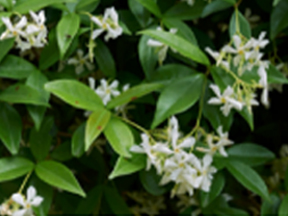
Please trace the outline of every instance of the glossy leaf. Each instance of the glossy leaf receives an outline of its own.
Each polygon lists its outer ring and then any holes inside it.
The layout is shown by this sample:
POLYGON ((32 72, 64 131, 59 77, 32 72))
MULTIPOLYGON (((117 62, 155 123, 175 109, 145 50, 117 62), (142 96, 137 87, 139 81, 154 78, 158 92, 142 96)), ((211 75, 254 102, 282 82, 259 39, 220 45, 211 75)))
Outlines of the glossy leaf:
POLYGON ((148 10, 156 16, 159 17, 163 16, 161 14, 161 12, 158 6, 154 0, 134 0, 137 1, 142 5, 148 10))
POLYGON ((281 216, 286 216, 288 212, 288 195, 286 195, 282 201, 279 208, 278 215, 281 216))
POLYGON ((134 100, 150 93, 163 87, 163 85, 161 84, 141 84, 136 86, 135 86, 122 93, 122 94, 114 98, 107 104, 107 108, 110 109, 114 108, 120 105, 123 105, 130 102, 134 100))
POLYGON ((61 18, 56 28, 57 34, 57 40, 60 52, 60 57, 63 58, 71 43, 73 39, 76 35, 79 28, 80 23, 80 19, 78 15, 76 14, 70 13, 72 14, 68 14, 61 18))
POLYGON ((145 155, 141 154, 130 154, 133 156, 130 158, 125 158, 121 156, 118 159, 111 174, 109 175, 109 179, 113 179, 117 177, 131 174, 145 168, 147 159, 145 155))
POLYGON ((208 4, 207 5, 204 9, 201 15, 202 18, 206 17, 214 13, 221 11, 230 7, 232 7, 235 2, 234 0, 231 1, 227 0, 216 0, 208 4))
POLYGON ((249 39, 251 36, 251 30, 250 25, 246 18, 244 17, 240 11, 237 12, 239 13, 234 12, 231 18, 229 26, 229 31, 230 37, 231 39, 233 35, 237 33, 237 19, 238 21, 239 29, 240 33, 245 36, 245 37, 249 39), (238 13, 238 19, 236 17, 238 13))
POLYGON ((255 193, 261 196, 264 200, 269 200, 269 195, 267 187, 265 183, 258 173, 248 166, 243 163, 237 161, 233 161, 229 160, 226 165, 230 173, 234 176, 236 180, 242 184, 245 187, 255 193))
POLYGON ((202 91, 198 90, 201 89, 205 78, 202 74, 197 74, 188 77, 184 77, 180 79, 174 81, 165 88, 162 92, 158 100, 155 114, 151 128, 154 128, 170 116, 175 114, 180 113, 185 111, 195 104, 198 100, 202 91))
POLYGON ((139 23, 143 28, 147 26, 148 22, 150 19, 150 14, 148 10, 141 5, 138 1, 132 0, 128 0, 128 4, 131 11, 134 15, 139 23))
POLYGON ((1 121, 0 128, 0 138, 6 147, 10 152, 12 155, 17 154, 20 145, 22 129, 22 121, 20 116, 16 110, 11 106, 5 103, 0 103, 0 117, 1 121))
POLYGON ((281 0, 272 11, 270 21, 271 19, 270 28, 270 38, 273 39, 284 29, 287 27, 288 27, 287 18, 288 20, 288 12, 287 14, 288 8, 288 0, 281 0))
POLYGON ((0 66, 0 77, 14 79, 20 79, 27 78, 30 74, 32 72, 36 70, 37 70, 35 66, 22 58, 12 55, 8 55, 1 61, 0 66))
POLYGON ((250 112, 252 113, 249 112, 247 107, 243 107, 241 111, 239 111, 239 113, 246 121, 250 127, 251 131, 255 130, 254 129, 254 122, 253 111, 250 112))
POLYGON ((80 125, 73 134, 72 139, 72 155, 76 157, 81 157, 82 155, 85 151, 85 130, 86 124, 84 123, 80 125))
POLYGON ((85 193, 82 189, 78 182, 71 171, 64 165, 60 163, 53 161, 45 161, 38 163, 35 170, 38 177, 43 181, 53 186, 67 191, 73 193, 77 194, 83 197, 86 197, 85 193))
POLYGON ((110 119, 111 113, 105 109, 103 108, 95 108, 95 110, 93 112, 89 117, 86 124, 85 131, 85 150, 87 151, 93 142, 100 134, 105 128, 110 119))
POLYGON ((20 157, 7 157, 5 158, 1 158, 0 161, 0 182, 2 182, 15 179, 24 175, 33 170, 34 166, 33 162, 30 161, 30 160, 20 157))
MULTIPOLYGON (((0 63, 2 60, 10 50, 13 46, 14 44, 14 40, 16 39, 12 38, 8 38, 10 39, 0 40, 0 51, 1 49, 0 58, 0 63)), ((1 71, 0 73, 0 77, 1 75, 1 73, 2 71, 0 70, 1 71)), ((0 66, 1 68, 1 64, 0 66)))
POLYGON ((45 89, 63 100, 73 106, 77 108, 89 110, 94 110, 95 107, 102 107, 104 106, 101 99, 94 91, 84 84, 74 80, 56 80, 58 81, 53 81, 46 84, 45 85, 45 89))
POLYGON ((198 63, 200 63, 206 65, 210 65, 210 63, 207 57, 198 47, 179 36, 168 32, 153 30, 145 30, 140 32, 142 34, 148 35, 165 44, 169 46, 177 51, 182 55, 198 63))
POLYGON ((281 202, 280 197, 275 194, 271 194, 270 197, 270 201, 264 200, 261 206, 261 216, 276 215, 277 215, 277 214, 279 207, 279 206, 281 202))
POLYGON ((288 80, 274 65, 270 64, 269 63, 269 67, 267 71, 268 83, 273 83, 284 84, 288 84, 288 80))
POLYGON ((91 12, 95 10, 99 4, 100 2, 100 0, 82 0, 77 2, 79 3, 76 6, 75 10, 78 12, 84 11, 87 12, 91 12))
POLYGON ((106 127, 104 131, 105 136, 116 153, 117 152, 120 156, 127 157, 131 157, 131 154, 129 150, 130 148, 134 143, 134 138, 132 133, 128 126, 118 118, 111 118, 106 127))

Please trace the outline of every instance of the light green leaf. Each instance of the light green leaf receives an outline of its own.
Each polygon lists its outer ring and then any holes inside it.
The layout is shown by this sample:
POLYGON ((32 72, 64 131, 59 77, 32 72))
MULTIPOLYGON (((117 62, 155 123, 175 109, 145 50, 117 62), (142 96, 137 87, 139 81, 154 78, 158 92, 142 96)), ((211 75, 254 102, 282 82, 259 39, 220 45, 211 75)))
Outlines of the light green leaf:
POLYGON ((261 216, 277 215, 277 214, 281 201, 279 196, 275 194, 271 194, 270 197, 270 201, 264 200, 261 206, 261 216))
POLYGON ((20 79, 27 78, 30 74, 32 72, 36 70, 37 70, 35 66, 22 58, 12 55, 7 55, 3 60, 0 65, 0 77, 14 79, 20 79))
POLYGON ((5 7, 6 9, 10 11, 13 6, 12 0, 0 0, 0 5, 5 7))
POLYGON ((266 148, 262 146, 256 144, 250 143, 242 143, 240 144, 236 144, 230 147, 227 151, 228 155, 229 155, 229 159, 236 160, 240 161, 250 166, 256 166, 264 164, 269 161, 273 160, 275 157, 274 153, 270 151, 266 148))
POLYGON ((100 69, 106 76, 111 77, 115 77, 116 75, 116 68, 114 60, 112 55, 106 45, 99 39, 96 42, 97 45, 96 46, 94 50, 94 52, 95 58, 100 69))
POLYGON ((255 193, 261 196, 264 200, 269 200, 269 195, 267 187, 265 183, 258 173, 248 166, 243 163, 236 161, 229 160, 228 162, 227 160, 226 166, 231 174, 235 177, 238 182, 239 182, 245 187, 255 193))
POLYGON ((83 156, 82 155, 85 151, 85 130, 86 124, 84 123, 80 125, 73 134, 72 139, 72 155, 79 158, 79 157, 83 156))
POLYGON ((235 2, 235 0, 216 0, 208 4, 207 5, 202 12, 201 17, 203 18, 208 16, 214 13, 218 12, 222 10, 224 10, 230 7, 232 7, 235 2))
POLYGON ((169 46, 177 51, 182 55, 196 62, 206 65, 210 65, 210 63, 207 57, 198 47, 179 36, 168 32, 153 30, 145 30, 140 32, 140 34, 148 35, 165 44, 169 46))
POLYGON ((1 121, 0 128, 0 138, 6 147, 10 152, 10 153, 14 155, 17 154, 20 144, 22 129, 22 121, 20 116, 16 110, 11 106, 5 103, 0 103, 0 117, 1 121))
MULTIPOLYGON (((156 53, 154 48, 147 45, 147 43, 150 38, 150 37, 146 35, 142 35, 139 42, 138 47, 138 53, 140 62, 143 70, 147 79, 149 80, 153 74, 158 60, 158 57, 156 53)), ((131 0, 134 1, 136 0, 131 0)))
POLYGON ((63 58, 71 43, 73 39, 76 35, 80 25, 80 18, 77 14, 71 13, 72 14, 68 14, 62 17, 58 24, 56 28, 57 34, 57 40, 59 47, 60 53, 60 57, 63 58))
POLYGON ((192 20, 196 19, 200 17, 202 12, 204 8, 207 4, 205 1, 195 1, 195 4, 191 7, 185 2, 181 3, 181 2, 176 4, 167 11, 164 15, 165 18, 171 18, 183 20, 192 20))
POLYGON ((284 29, 287 27, 288 27, 288 21, 287 23, 288 16, 288 12, 287 14, 288 8, 288 0, 281 0, 273 10, 271 14, 270 23, 270 38, 273 39, 284 29))
POLYGON ((133 87, 129 89, 113 99, 107 104, 107 108, 110 109, 117 107, 117 106, 125 104, 130 102, 134 100, 152 92, 163 87, 163 85, 161 84, 155 83, 153 84, 141 84, 133 87))
POLYGON ((112 117, 106 126, 105 130, 104 128, 104 133, 111 146, 114 150, 116 152, 121 156, 126 157, 131 157, 130 150, 129 152, 130 147, 134 144, 134 138, 132 133, 128 126, 118 118, 112 117))
POLYGON ((205 79, 204 75, 200 74, 196 74, 188 77, 184 77, 180 79, 174 81, 165 88, 162 92, 158 100, 157 105, 156 111, 153 122, 151 127, 154 128, 170 116, 175 114, 180 113, 185 111, 195 104, 198 100, 200 96, 203 83, 204 79, 205 79))
POLYGON ((145 168, 147 159, 145 155, 139 154, 135 154, 131 153, 132 157, 130 158, 125 158, 121 156, 118 159, 111 174, 109 175, 109 179, 113 179, 117 177, 131 174, 145 168))
POLYGON ((36 166, 36 170, 35 170, 38 177, 43 181, 53 186, 67 191, 73 193, 77 194, 83 197, 86 197, 85 193, 82 189, 77 180, 74 176, 73 174, 67 167, 60 163, 53 161, 45 161, 38 163, 36 166))
POLYGON ((45 84, 45 89, 63 100, 67 103, 77 108, 88 110, 94 110, 96 106, 97 107, 102 107, 104 106, 102 101, 100 97, 90 88, 82 83, 74 80, 56 80, 45 84))
POLYGON ((278 213, 279 216, 287 216, 288 210, 288 195, 286 195, 283 200, 281 204, 280 205, 278 213))
MULTIPOLYGON (((1 49, 0 58, 0 63, 2 60, 10 50, 13 47, 15 38, 8 38, 10 39, 0 40, 0 51, 1 49)), ((0 77, 1 75, 1 73, 2 71, 0 70, 1 71, 0 73, 0 77)), ((1 68, 1 64, 0 66, 1 68)))
POLYGON ((100 134, 105 128, 107 124, 109 121, 111 114, 109 111, 103 108, 95 108, 95 109, 92 114, 88 118, 85 130, 85 150, 87 151, 93 142, 100 134))
POLYGON ((51 146, 52 138, 51 130, 52 130, 54 124, 54 120, 53 117, 46 117, 43 122, 38 132, 34 127, 31 131, 29 140, 30 148, 35 158, 39 161, 44 160, 48 154, 51 146))
POLYGON ((46 1, 40 0, 17 0, 16 3, 16 5, 14 7, 14 11, 19 13, 24 14, 30 11, 30 10, 35 11, 41 10, 40 9, 48 6, 54 4, 58 3, 71 2, 76 2, 76 0, 44 0, 46 1))
POLYGON ((201 191, 201 195, 200 193, 201 199, 201 205, 204 209, 206 207, 220 194, 224 187, 225 183, 225 179, 222 173, 217 173, 213 178, 212 184, 210 188, 210 191, 208 192, 201 191))
POLYGON ((76 6, 75 11, 79 12, 83 11, 87 12, 91 12, 95 10, 99 4, 100 2, 100 0, 79 0, 77 5, 76 6))
POLYGON ((176 28, 177 29, 177 33, 176 34, 180 36, 190 42, 196 46, 198 46, 197 40, 193 32, 189 26, 180 20, 179 19, 171 18, 165 18, 162 20, 165 26, 170 29, 172 28, 176 28))
POLYGON ((154 0, 134 0, 138 2, 142 5, 148 10, 155 15, 155 16, 160 17, 162 16, 161 12, 157 4, 154 0))
POLYGON ((237 33, 237 25, 236 21, 238 20, 239 28, 240 33, 245 36, 245 37, 249 39, 251 36, 251 28, 249 23, 245 17, 244 17, 240 11, 237 12, 239 13, 234 12, 231 18, 229 26, 229 31, 230 37, 231 39, 233 35, 237 33), (238 19, 236 19, 236 14, 238 14, 238 19))
POLYGON ((34 166, 33 162, 30 161, 30 160, 20 157, 8 157, 10 158, 5 157, 7 158, 1 158, 0 161, 0 182, 2 182, 12 180, 22 176, 29 172, 33 170, 34 166))
POLYGON ((50 106, 47 102, 46 97, 33 88, 30 87, 26 85, 20 84, 10 85, 7 89, 3 90, 5 91, 0 92, 0 101, 3 101, 11 103, 28 104, 38 105, 43 106, 50 106))

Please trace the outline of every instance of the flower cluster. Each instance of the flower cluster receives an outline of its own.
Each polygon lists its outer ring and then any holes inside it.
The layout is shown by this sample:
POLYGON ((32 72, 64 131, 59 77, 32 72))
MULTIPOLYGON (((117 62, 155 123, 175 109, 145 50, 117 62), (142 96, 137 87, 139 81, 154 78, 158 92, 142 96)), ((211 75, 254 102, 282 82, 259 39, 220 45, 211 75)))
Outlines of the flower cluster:
POLYGON ((92 16, 91 19, 99 28, 93 31, 91 37, 92 40, 96 39, 97 37, 105 31, 107 31, 107 33, 105 36, 105 41, 108 41, 110 38, 115 39, 122 34, 123 30, 120 26, 119 23, 118 19, 118 15, 114 7, 110 7, 112 8, 107 8, 104 13, 104 16, 92 16))
POLYGON ((33 47, 39 48, 44 46, 47 42, 46 39, 48 31, 45 25, 46 20, 44 11, 39 11, 38 15, 32 11, 28 12, 30 13, 31 21, 28 21, 28 18, 26 16, 22 16, 19 21, 13 24, 10 19, 9 17, 2 17, 2 21, 6 26, 6 31, 2 34, 0 38, 1 40, 9 38, 15 37, 16 45, 16 47, 23 51, 30 49, 33 47))
POLYGON ((43 202, 43 198, 40 196, 36 196, 36 189, 32 186, 30 186, 27 190, 27 192, 26 197, 19 193, 14 193, 11 197, 11 199, 7 201, 0 205, 0 215, 17 216, 34 216, 33 212, 32 207, 37 207, 43 202))
MULTIPOLYGON (((151 47, 155 47, 158 57, 158 61, 161 66, 166 58, 169 47, 168 45, 164 44, 163 43, 153 39, 149 39, 147 42, 147 45, 151 47)), ((178 29, 172 28, 168 31, 171 32, 169 33, 176 34, 177 30, 178 29)), ((159 26, 158 28, 157 26, 157 31, 163 31, 163 29, 159 26)), ((176 50, 172 49, 173 52, 176 52, 176 50)))
POLYGON ((75 67, 75 71, 77 75, 81 74, 85 69, 84 65, 85 66, 86 66, 89 71, 91 71, 95 68, 93 64, 89 61, 89 54, 88 54, 84 56, 84 54, 83 50, 79 49, 77 50, 77 54, 76 56, 69 59, 68 58, 67 64, 70 65, 74 65, 75 67))
POLYGON ((222 48, 220 53, 212 50, 207 47, 206 50, 217 62, 217 66, 220 66, 236 79, 233 86, 227 86, 222 95, 218 86, 212 84, 210 87, 216 95, 217 97, 209 99, 208 103, 217 105, 222 104, 221 110, 225 116, 228 116, 231 109, 234 108, 240 112, 245 105, 251 113, 251 106, 259 104, 255 97, 256 97, 255 92, 256 88, 262 88, 263 90, 261 97, 261 101, 265 106, 269 106, 268 97, 268 87, 267 70, 269 66, 269 62, 261 58, 265 55, 260 50, 260 48, 264 48, 270 41, 264 39, 266 32, 262 32, 258 39, 252 37, 251 39, 247 40, 242 36, 234 35, 232 39, 234 46, 230 45, 226 45, 222 48), (244 73, 257 73, 259 79, 254 83, 247 83, 240 79, 244 73))
POLYGON ((228 133, 223 133, 221 126, 218 130, 219 137, 210 134, 206 135, 206 139, 209 148, 197 147, 197 150, 205 153, 203 158, 199 159, 192 151, 197 140, 193 136, 181 138, 179 130, 178 120, 174 117, 171 117, 167 131, 167 139, 164 141, 154 141, 146 134, 142 134, 142 144, 132 146, 130 150, 137 153, 143 153, 147 155, 147 164, 146 169, 148 170, 153 166, 157 169, 157 174, 163 176, 159 184, 164 185, 170 182, 174 182, 175 185, 170 196, 185 194, 187 191, 192 197, 195 187, 207 192, 210 190, 211 181, 213 177, 213 173, 217 172, 216 168, 211 165, 213 161, 213 156, 218 150, 223 157, 228 157, 223 147, 234 143, 228 139, 228 133), (219 140, 215 145, 214 140, 215 140, 219 140))

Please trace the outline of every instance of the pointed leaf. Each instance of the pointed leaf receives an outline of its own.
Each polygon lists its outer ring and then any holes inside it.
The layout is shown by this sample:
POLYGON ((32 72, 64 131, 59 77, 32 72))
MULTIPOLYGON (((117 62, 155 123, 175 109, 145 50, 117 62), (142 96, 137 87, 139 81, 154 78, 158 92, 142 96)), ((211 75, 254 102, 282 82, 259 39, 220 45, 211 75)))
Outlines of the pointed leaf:
POLYGON ((288 12, 287 14, 288 8, 288 0, 281 0, 272 11, 270 21, 271 19, 270 26, 270 38, 273 39, 284 29, 288 26, 288 21, 287 23, 288 16, 288 12))
POLYGON ((264 200, 261 206, 261 216, 276 215, 277 215, 278 210, 281 202, 281 200, 279 196, 275 194, 271 194, 270 197, 270 201, 264 200))
POLYGON ((160 17, 162 16, 161 12, 157 4, 154 0, 134 0, 137 1, 142 5, 148 10, 155 15, 155 16, 160 17))
MULTIPOLYGON (((0 63, 2 60, 10 50, 13 47, 15 38, 8 38, 10 39, 1 40, 0 43, 0 51, 1 49, 0 58, 0 63)), ((1 69, 0 71, 2 72, 1 69)), ((1 72, 0 75, 1 77, 1 72)), ((1 64, 0 66, 1 68, 1 64)))
POLYGON ((250 25, 246 18, 244 17, 240 11, 237 12, 239 13, 234 12, 232 16, 230 21, 229 28, 230 37, 231 39, 233 35, 237 33, 237 21, 238 20, 239 28, 240 33, 245 36, 245 37, 249 39, 251 36, 251 30, 250 25), (237 13, 238 15, 238 19, 237 19, 236 18, 237 13))
POLYGON ((288 84, 288 80, 274 65, 270 64, 269 63, 269 67, 267 71, 268 79, 268 83, 275 83, 284 84, 288 84))
POLYGON ((38 163, 35 170, 38 177, 43 181, 53 186, 67 191, 73 193, 77 194, 83 197, 86 197, 85 193, 81 187, 71 171, 64 165, 60 163, 53 161, 44 161, 39 163, 38 163))
POLYGON ((208 4, 207 5, 204 9, 201 15, 201 19, 202 18, 206 17, 214 13, 218 12, 222 10, 224 10, 230 7, 232 7, 235 2, 233 2, 235 0, 232 0, 232 2, 228 2, 230 0, 216 0, 208 4))
POLYGON ((84 123, 80 125, 73 134, 72 139, 72 155, 79 158, 79 157, 83 156, 82 155, 85 151, 85 130, 86 124, 84 123))

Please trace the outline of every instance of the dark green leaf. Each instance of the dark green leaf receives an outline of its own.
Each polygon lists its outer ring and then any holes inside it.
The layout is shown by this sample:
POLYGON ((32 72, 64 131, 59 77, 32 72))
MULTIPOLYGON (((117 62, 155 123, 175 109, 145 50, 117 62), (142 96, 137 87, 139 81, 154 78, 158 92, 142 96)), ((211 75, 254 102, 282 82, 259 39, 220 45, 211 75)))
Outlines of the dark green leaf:
POLYGON ((73 134, 72 139, 72 155, 76 157, 81 157, 82 155, 85 151, 85 127, 86 127, 85 123, 84 123, 80 125, 73 134))
POLYGON ((104 194, 108 204, 113 213, 117 215, 131 215, 131 213, 126 203, 123 199, 118 192, 116 188, 106 186, 104 189, 104 194))
POLYGON ((288 195, 286 195, 280 205, 278 213, 279 216, 287 216, 288 210, 288 195))
POLYGON ((288 12, 287 14, 288 8, 288 0, 281 0, 273 10, 271 14, 270 23, 270 38, 273 39, 284 29, 288 26, 288 21, 287 23, 288 16, 288 12))
POLYGON ((278 209, 281 201, 279 197, 275 194, 271 194, 270 197, 270 201, 264 200, 261 206, 261 216, 277 215, 278 209))
POLYGON ((246 18, 244 17, 240 11, 236 12, 234 12, 232 16, 230 21, 229 28, 230 37, 231 39, 233 35, 237 33, 237 26, 239 26, 239 30, 241 34, 245 36, 245 37, 249 39, 251 36, 251 30, 250 25, 246 18), (236 16, 238 13, 238 19, 237 19, 236 20, 236 16), (239 21, 237 25, 237 20, 239 21))
POLYGON ((226 0, 216 0, 208 4, 207 5, 204 9, 201 15, 202 18, 206 17, 212 14, 217 12, 228 8, 232 6, 236 2, 233 0, 232 1, 226 0))
POLYGON ((142 28, 146 27, 150 19, 150 14, 138 1, 132 0, 128 0, 128 4, 131 11, 134 15, 141 26, 142 28))
POLYGON ((270 64, 269 63, 269 67, 267 71, 268 79, 268 83, 287 84, 288 84, 288 80, 274 65, 270 64))
MULTIPOLYGON (((1 49, 0 58, 0 63, 2 60, 10 50, 13 47, 15 38, 11 38, 4 40, 0 40, 0 51, 1 49)), ((0 75, 1 77, 1 72, 0 75)), ((1 68, 1 64, 0 66, 1 68)))
POLYGON ((162 16, 161 12, 157 4, 154 0, 134 0, 136 1, 143 5, 145 8, 155 15, 155 16, 160 17, 162 16))

